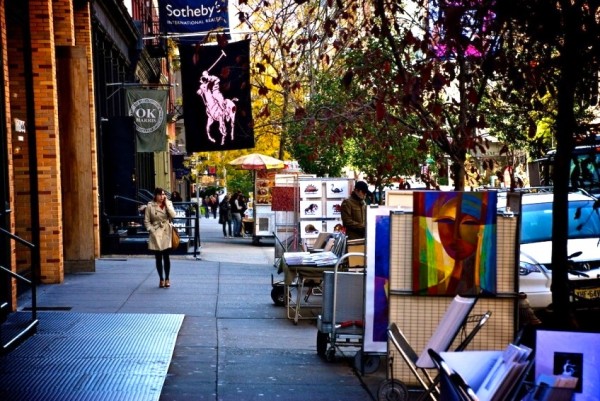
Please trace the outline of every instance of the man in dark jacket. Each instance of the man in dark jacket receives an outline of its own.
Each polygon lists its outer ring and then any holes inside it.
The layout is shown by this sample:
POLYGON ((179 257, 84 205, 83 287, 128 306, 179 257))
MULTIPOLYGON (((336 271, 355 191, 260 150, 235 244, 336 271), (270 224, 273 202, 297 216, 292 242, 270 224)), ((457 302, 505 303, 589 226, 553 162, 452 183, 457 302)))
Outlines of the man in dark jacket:
POLYGON ((346 234, 349 240, 365 238, 366 207, 365 198, 369 192, 367 183, 363 181, 357 181, 351 196, 343 201, 341 205, 341 216, 343 224, 346 230, 346 234))

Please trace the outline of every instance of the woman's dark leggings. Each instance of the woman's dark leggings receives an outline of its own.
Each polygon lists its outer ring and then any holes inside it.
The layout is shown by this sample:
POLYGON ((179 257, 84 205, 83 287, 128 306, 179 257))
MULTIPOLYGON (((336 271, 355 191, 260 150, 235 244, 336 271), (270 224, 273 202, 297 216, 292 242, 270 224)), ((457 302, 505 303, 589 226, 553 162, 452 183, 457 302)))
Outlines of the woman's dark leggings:
POLYGON ((168 249, 163 251, 155 251, 156 269, 158 273, 160 280, 168 280, 170 273, 170 259, 168 249), (164 262, 164 276, 163 273, 163 260, 164 262))

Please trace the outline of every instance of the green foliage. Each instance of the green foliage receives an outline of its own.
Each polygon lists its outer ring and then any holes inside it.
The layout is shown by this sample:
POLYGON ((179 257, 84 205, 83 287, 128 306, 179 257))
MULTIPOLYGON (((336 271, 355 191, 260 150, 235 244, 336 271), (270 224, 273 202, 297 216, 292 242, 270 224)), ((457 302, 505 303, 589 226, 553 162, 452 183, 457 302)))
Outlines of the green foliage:
POLYGON ((228 169, 228 176, 227 189, 230 194, 239 190, 244 194, 253 193, 253 176, 252 171, 228 169))

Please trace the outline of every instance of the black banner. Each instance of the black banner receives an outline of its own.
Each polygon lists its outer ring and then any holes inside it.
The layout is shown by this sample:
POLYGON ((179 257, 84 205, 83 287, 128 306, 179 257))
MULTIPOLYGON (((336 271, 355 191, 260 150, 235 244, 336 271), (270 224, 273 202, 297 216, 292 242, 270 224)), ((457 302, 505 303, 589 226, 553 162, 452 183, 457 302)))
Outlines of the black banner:
POLYGON ((254 139, 249 76, 249 40, 226 44, 226 46, 212 45, 196 46, 180 44, 179 48, 181 64, 183 102, 187 152, 214 151, 254 148, 254 139))

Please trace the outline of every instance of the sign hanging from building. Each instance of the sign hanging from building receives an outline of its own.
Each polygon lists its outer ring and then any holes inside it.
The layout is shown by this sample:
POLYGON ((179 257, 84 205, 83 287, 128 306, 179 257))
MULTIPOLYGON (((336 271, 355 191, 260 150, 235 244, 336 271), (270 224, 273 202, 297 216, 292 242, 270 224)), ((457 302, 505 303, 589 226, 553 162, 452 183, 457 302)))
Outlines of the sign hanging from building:
POLYGON ((166 105, 168 92, 164 90, 132 89, 126 90, 127 104, 127 115, 134 118, 136 137, 136 148, 137 152, 158 152, 167 150, 166 119, 166 105))
POLYGON ((184 119, 186 135, 186 147, 188 152, 217 151, 253 148, 254 142, 249 75, 249 40, 226 44, 225 46, 214 45, 196 46, 180 44, 179 48, 183 90, 184 119))
POLYGON ((229 29, 228 12, 228 0, 159 0, 160 14, 160 19, 162 31, 166 33, 191 33, 206 32, 224 29, 229 29))

